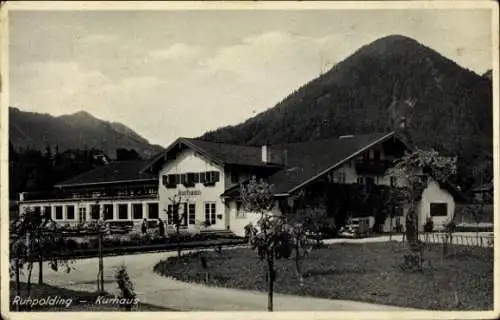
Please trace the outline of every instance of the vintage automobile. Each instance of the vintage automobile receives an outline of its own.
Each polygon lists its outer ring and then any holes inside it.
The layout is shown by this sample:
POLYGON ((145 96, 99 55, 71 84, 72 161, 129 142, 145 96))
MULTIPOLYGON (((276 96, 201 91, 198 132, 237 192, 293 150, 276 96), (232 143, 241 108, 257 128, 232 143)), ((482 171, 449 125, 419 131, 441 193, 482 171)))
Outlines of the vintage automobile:
POLYGON ((351 238, 355 238, 363 236, 369 234, 370 230, 370 222, 369 218, 351 218, 346 225, 339 230, 339 235, 342 237, 351 238))

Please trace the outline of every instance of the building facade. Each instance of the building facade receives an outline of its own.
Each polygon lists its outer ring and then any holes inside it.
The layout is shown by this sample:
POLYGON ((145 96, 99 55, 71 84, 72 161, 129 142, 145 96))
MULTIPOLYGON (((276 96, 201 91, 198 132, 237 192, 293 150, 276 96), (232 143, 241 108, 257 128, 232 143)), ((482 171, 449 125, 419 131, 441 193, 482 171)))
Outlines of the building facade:
MULTIPOLYGON (((168 213, 175 201, 179 201, 183 230, 192 231, 203 229, 215 231, 230 231, 239 236, 244 236, 244 227, 250 223, 255 224, 259 218, 257 214, 245 211, 239 198, 239 188, 253 176, 264 179, 273 186, 276 202, 272 212, 281 215, 283 202, 293 207, 298 194, 307 192, 326 197, 328 201, 339 196, 337 191, 329 193, 325 191, 332 186, 340 187, 359 186, 371 191, 373 187, 388 187, 397 184, 387 173, 394 160, 400 158, 408 148, 392 133, 351 136, 309 142, 257 147, 225 144, 185 138, 178 139, 151 161, 125 165, 109 164, 56 186, 59 194, 41 199, 28 194, 21 198, 21 209, 28 207, 35 210, 49 210, 55 221, 68 222, 88 221, 98 218, 97 210, 101 210, 105 221, 131 221, 137 223, 145 219, 160 219, 172 227, 173 218, 168 213)), ((452 219, 455 208, 455 200, 459 196, 453 186, 430 179, 418 205, 420 230, 428 217, 432 218, 437 229, 452 219)), ((403 226, 408 204, 398 202, 393 220, 387 219, 378 223, 382 225, 381 230, 388 231, 398 218, 403 226)), ((373 215, 369 206, 353 214, 369 217, 373 215)), ((340 199, 336 205, 339 210, 347 210, 340 199)), ((372 216, 372 226, 377 222, 372 216)))

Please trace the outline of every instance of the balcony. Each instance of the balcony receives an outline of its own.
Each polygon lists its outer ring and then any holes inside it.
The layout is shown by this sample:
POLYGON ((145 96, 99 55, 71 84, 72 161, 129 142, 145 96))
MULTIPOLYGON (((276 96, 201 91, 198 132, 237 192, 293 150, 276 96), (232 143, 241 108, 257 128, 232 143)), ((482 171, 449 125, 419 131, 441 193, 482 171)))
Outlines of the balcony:
POLYGON ((63 200, 73 200, 77 201, 88 200, 106 200, 110 199, 114 200, 125 199, 139 199, 158 198, 157 188, 144 189, 140 188, 135 189, 119 190, 87 191, 89 190, 75 191, 66 191, 56 190, 36 192, 24 192, 21 201, 40 201, 63 200))
POLYGON ((390 166, 390 161, 386 160, 380 160, 376 161, 372 160, 364 161, 365 160, 360 160, 355 163, 355 167, 358 175, 365 175, 363 174, 372 175, 383 175, 387 170, 390 166))

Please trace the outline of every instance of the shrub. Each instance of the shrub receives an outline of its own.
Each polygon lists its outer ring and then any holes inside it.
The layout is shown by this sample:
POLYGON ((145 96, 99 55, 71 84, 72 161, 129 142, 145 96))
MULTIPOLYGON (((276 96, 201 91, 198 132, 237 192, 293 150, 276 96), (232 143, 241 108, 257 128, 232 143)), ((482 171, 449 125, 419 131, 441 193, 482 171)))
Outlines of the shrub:
POLYGON ((135 232, 130 232, 128 235, 130 241, 140 241, 144 239, 144 237, 140 231, 133 231, 135 232))
POLYGON ((451 233, 455 232, 456 228, 456 225, 454 221, 452 220, 451 220, 445 224, 444 225, 445 231, 449 233, 451 233))
POLYGON ((97 249, 98 247, 99 242, 98 238, 95 238, 93 237, 89 239, 88 246, 89 249, 97 249))
POLYGON ((433 221, 431 217, 428 217, 424 226, 424 232, 432 232, 434 228, 434 226, 433 221))
POLYGON ((79 248, 79 245, 77 241, 73 239, 69 238, 70 239, 66 239, 65 244, 66 249, 70 250, 74 250, 79 248))
POLYGON ((136 295, 133 284, 124 265, 123 265, 118 268, 115 277, 116 281, 121 294, 120 298, 126 299, 125 303, 120 306, 124 307, 127 311, 131 311, 133 305, 137 304, 136 295))

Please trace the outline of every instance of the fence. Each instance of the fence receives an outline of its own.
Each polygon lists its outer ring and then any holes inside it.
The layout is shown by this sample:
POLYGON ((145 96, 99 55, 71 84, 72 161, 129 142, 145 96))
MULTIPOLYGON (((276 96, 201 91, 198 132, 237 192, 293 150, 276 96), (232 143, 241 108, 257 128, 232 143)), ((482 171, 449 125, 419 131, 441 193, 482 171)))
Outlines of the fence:
POLYGON ((451 243, 457 245, 477 247, 493 247, 494 243, 494 238, 493 234, 466 234, 468 235, 460 234, 436 233, 423 233, 418 235, 420 240, 426 243, 437 243, 435 244, 451 243))

